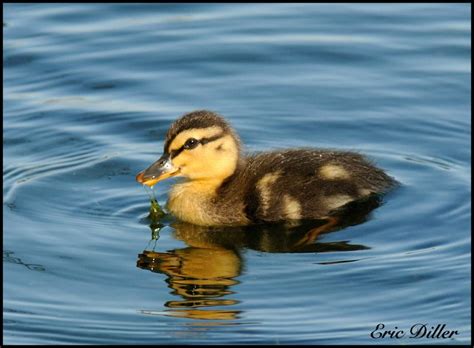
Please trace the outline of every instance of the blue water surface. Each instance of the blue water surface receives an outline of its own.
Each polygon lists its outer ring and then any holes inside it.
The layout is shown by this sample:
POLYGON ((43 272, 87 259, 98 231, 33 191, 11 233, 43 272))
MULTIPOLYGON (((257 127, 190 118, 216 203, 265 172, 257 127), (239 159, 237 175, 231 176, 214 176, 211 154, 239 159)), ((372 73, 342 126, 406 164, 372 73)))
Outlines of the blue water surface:
MULTIPOLYGON (((3 31, 3 272, 3 339, 5 344, 109 343, 114 344, 213 344, 217 343, 296 344, 430 344, 434 343, 469 344, 471 339, 471 151, 471 5, 465 4, 4 4, 3 31), (383 204, 363 218, 308 242, 303 249, 294 247, 303 235, 263 228, 247 230, 205 229, 173 222, 168 218, 155 225, 148 217, 149 198, 134 176, 161 155, 164 136, 173 119, 195 109, 211 109, 227 117, 240 135, 247 151, 306 146, 356 150, 367 155, 402 184, 385 198, 383 204), (410 326, 419 323, 458 332, 450 338, 409 338, 410 326), (401 339, 372 338, 370 334, 380 322, 388 329, 402 329, 407 334, 401 339)), ((155 188, 159 204, 164 205, 172 180, 159 183, 155 188)))

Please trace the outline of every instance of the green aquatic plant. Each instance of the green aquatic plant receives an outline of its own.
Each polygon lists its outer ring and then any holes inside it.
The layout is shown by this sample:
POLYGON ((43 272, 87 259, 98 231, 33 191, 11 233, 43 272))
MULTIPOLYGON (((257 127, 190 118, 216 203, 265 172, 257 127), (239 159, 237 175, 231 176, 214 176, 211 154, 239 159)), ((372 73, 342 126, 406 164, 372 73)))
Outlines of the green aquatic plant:
POLYGON ((159 234, 161 230, 165 225, 161 221, 166 215, 166 214, 161 207, 154 196, 151 200, 150 210, 148 217, 151 221, 150 223, 151 235, 151 239, 149 243, 155 242, 154 243, 153 251, 156 246, 156 242, 157 242, 160 236, 159 234))
POLYGON ((166 214, 163 210, 155 198, 155 200, 152 199, 149 213, 149 217, 154 223, 155 221, 157 222, 167 215, 166 214))
POLYGON ((163 218, 167 215, 166 214, 161 207, 158 202, 155 195, 153 187, 148 187, 147 185, 143 185, 143 186, 150 197, 150 201, 151 203, 148 218, 152 220, 152 224, 158 224, 162 218, 163 218))

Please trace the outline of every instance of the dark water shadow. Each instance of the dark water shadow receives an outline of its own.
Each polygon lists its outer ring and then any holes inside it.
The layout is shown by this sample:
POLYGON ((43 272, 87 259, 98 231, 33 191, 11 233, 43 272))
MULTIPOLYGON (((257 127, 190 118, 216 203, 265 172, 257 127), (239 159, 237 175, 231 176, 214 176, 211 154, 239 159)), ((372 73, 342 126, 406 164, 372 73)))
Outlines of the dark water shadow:
POLYGON ((3 253, 3 262, 17 264, 25 266, 28 269, 34 271, 38 271, 42 272, 45 271, 45 267, 42 265, 38 264, 26 263, 20 258, 13 255, 16 252, 8 250, 4 250, 3 253))
MULTIPOLYGON (((240 310, 225 308, 240 302, 232 298, 232 287, 240 282, 236 279, 241 275, 245 260, 242 255, 242 250, 249 249, 271 253, 303 253, 342 252, 369 249, 367 246, 349 243, 349 241, 319 242, 318 237, 323 234, 335 232, 349 226, 360 224, 368 220, 371 211, 382 204, 381 197, 373 196, 365 200, 351 203, 342 210, 325 219, 309 221, 302 221, 297 224, 256 225, 243 227, 204 227, 178 221, 171 222, 176 238, 186 243, 189 247, 164 251, 156 251, 160 228, 166 226, 158 219, 152 221, 150 225, 152 237, 147 246, 138 256, 137 267, 166 275, 168 286, 177 299, 164 304, 168 309, 157 314, 195 319, 217 320, 216 326, 219 321, 239 319, 240 310)), ((349 262, 357 260, 346 260, 341 262, 349 262)))

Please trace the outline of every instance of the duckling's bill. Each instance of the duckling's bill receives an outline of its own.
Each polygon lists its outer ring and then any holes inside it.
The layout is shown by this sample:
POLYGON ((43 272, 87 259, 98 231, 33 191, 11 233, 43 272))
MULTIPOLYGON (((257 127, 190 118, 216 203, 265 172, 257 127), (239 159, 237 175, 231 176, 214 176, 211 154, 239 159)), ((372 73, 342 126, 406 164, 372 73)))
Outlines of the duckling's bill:
POLYGON ((163 156, 146 169, 138 174, 136 177, 136 181, 145 185, 149 186, 153 186, 158 182, 171 177, 175 176, 179 174, 179 168, 175 168, 171 161, 169 154, 164 154, 163 156))

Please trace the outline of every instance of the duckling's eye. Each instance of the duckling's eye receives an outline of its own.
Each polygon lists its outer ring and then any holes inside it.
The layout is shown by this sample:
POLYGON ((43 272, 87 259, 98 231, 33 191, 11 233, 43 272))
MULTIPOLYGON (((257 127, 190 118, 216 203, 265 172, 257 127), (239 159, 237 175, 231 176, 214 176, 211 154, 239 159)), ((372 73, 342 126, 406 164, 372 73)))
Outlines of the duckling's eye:
POLYGON ((186 149, 192 149, 196 147, 199 143, 199 141, 194 138, 190 138, 185 142, 184 147, 186 149))

